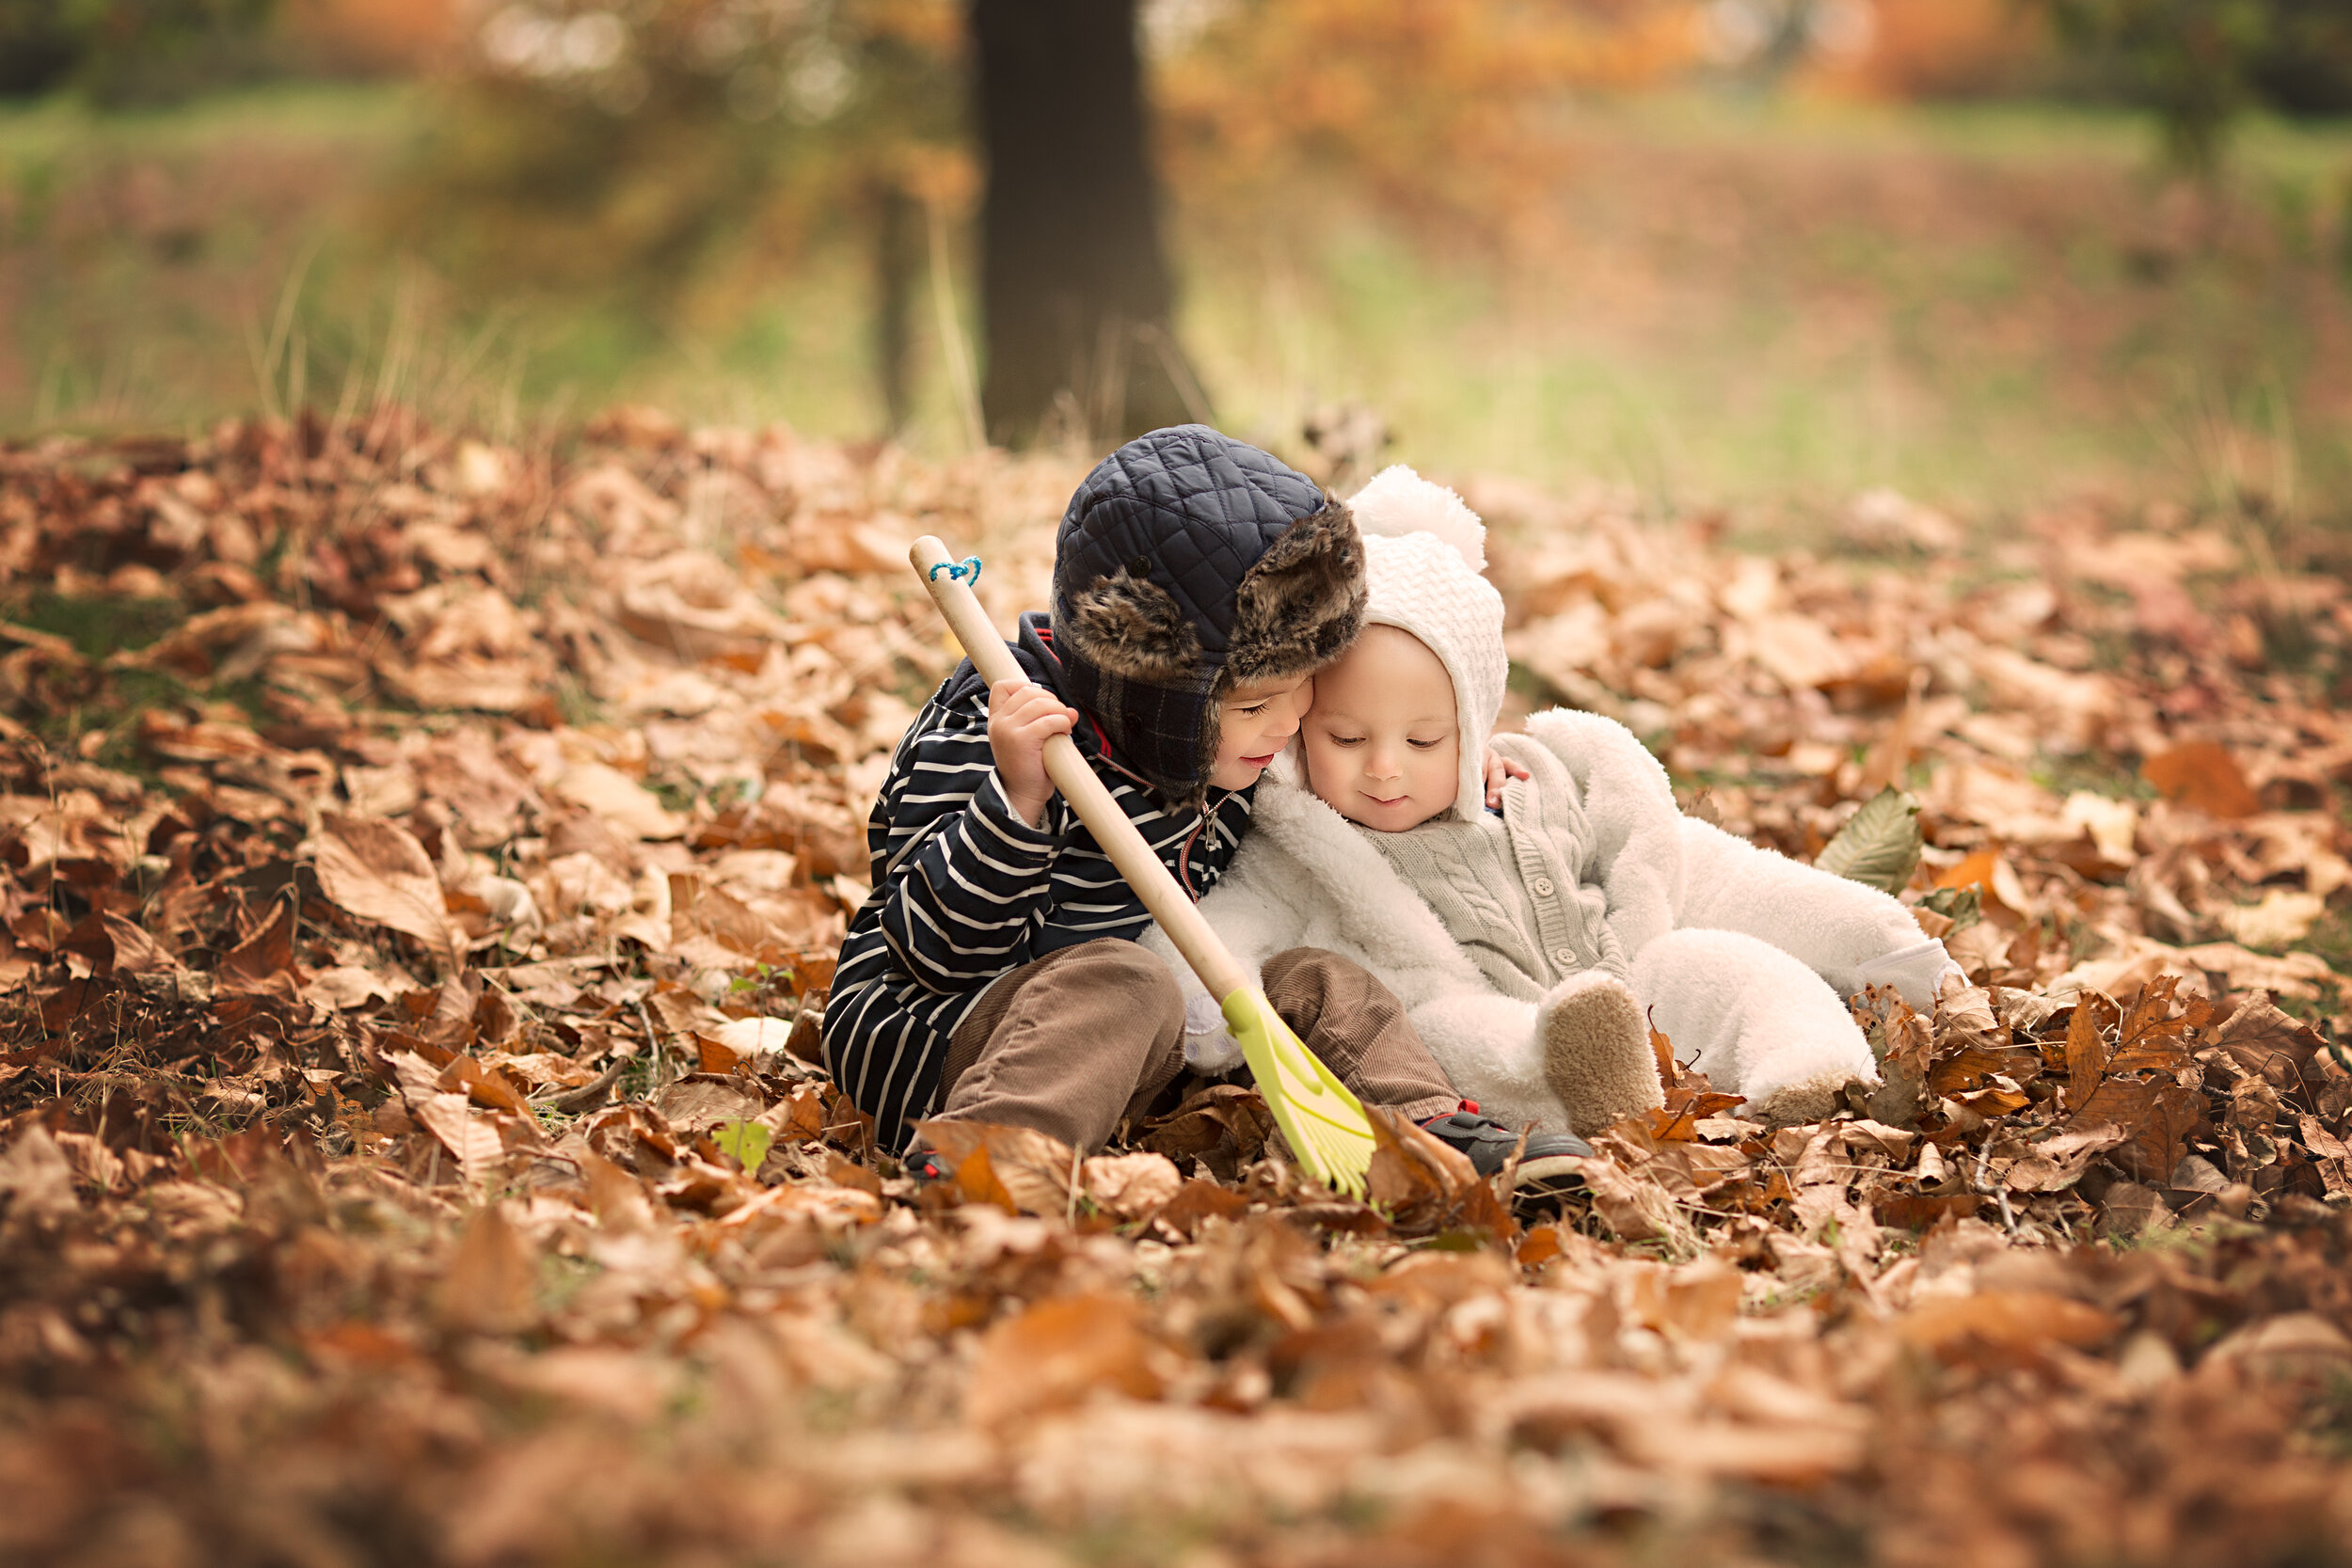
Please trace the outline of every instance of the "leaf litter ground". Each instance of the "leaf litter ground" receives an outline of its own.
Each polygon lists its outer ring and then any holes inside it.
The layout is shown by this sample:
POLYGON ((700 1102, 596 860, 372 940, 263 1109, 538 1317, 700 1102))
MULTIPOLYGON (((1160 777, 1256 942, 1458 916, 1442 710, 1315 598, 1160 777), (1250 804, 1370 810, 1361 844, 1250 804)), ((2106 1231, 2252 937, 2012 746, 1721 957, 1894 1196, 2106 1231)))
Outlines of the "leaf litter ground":
MULTIPOLYGON (((0 978, 0 1556, 37 1563, 1478 1563, 1724 1561, 2313 1563, 2352 1555, 2352 1074, 2337 1043, 2352 728, 2333 713, 2352 603, 2179 515, 2054 511, 1987 552, 1891 495, 1856 503, 1833 560, 1733 555, 1704 518, 1640 519, 1621 499, 1466 485, 1498 531, 1524 692, 1622 716, 1668 760, 1693 812, 1805 858, 1889 784, 1915 790, 1925 841, 1903 895, 1970 971, 1931 1016, 1864 1006, 1887 1078, 1820 1125, 1765 1127, 1695 1076, 1601 1140, 1586 1196, 1554 1217, 1517 1218, 1445 1148, 1385 1127, 1369 1204, 1334 1198, 1268 1154, 1265 1108, 1246 1086, 1201 1084, 1095 1158, 1011 1128, 956 1129, 956 1186, 916 1191, 813 1060, 834 944, 865 891, 861 816, 898 735, 951 655, 899 552, 921 531, 981 549, 997 614, 1038 604, 1070 462, 989 455, 956 464, 621 414, 557 451, 513 451, 410 425, 232 424, 199 441, 0 448, 0 853, 8 868, 0 978)), ((1831 858, 1900 882, 1911 816, 1889 796, 1831 858)))

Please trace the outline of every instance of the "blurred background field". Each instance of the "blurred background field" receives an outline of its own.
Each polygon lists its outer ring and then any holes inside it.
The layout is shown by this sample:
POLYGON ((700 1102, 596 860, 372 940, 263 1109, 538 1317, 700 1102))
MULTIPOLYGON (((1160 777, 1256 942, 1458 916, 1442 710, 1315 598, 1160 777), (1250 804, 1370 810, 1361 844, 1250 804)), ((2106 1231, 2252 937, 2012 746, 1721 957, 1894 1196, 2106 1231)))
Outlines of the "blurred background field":
MULTIPOLYGON (((1563 0, 1538 7, 1377 0, 1153 0, 1141 8, 1148 102, 1189 411, 1290 451, 1320 419, 1337 461, 1385 425, 1394 456, 1439 470, 1626 485, 1662 507, 1728 506, 1740 526, 1781 531, 1883 484, 1979 519, 2085 491, 2328 524, 2352 509, 2352 68, 2330 8, 2271 0, 2233 77, 2186 89, 2129 31, 2164 4, 2010 5, 2007 0, 1563 0)), ((658 405, 691 422, 766 423, 950 454, 973 440, 981 155, 966 127, 961 7, 927 0, 635 0, 620 4, 46 0, 0 16, 24 62, 33 12, 98 17, 0 109, 0 431, 191 429, 248 409, 344 417, 391 402, 505 437, 563 427, 617 401, 658 405)), ((1100 439, 1082 418, 1046 436, 1100 439)))

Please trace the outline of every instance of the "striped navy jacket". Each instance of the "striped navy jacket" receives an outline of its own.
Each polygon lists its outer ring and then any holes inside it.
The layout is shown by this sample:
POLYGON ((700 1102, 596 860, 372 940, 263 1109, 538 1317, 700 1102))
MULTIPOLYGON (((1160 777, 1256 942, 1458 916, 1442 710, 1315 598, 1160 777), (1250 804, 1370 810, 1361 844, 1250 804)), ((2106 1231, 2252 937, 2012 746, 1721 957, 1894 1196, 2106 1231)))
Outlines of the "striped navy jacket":
MULTIPOLYGON (((858 1108, 874 1117, 882 1148, 906 1148, 914 1122, 934 1112, 951 1035, 991 980, 1060 948, 1103 937, 1135 939, 1151 918, 1061 796, 1052 798, 1041 828, 1031 828, 1012 811, 995 773, 986 734, 988 686, 967 661, 935 692, 900 743, 868 821, 872 891, 847 931, 822 1025, 827 1066, 858 1108)), ((1248 823, 1251 791, 1211 792, 1207 812, 1165 806, 1105 752, 1099 734, 1083 721, 1074 739, 1095 771, 1170 870, 1198 900, 1229 867, 1248 823)), ((1024 614, 1012 651, 1031 678, 1067 697, 1046 615, 1024 614)))

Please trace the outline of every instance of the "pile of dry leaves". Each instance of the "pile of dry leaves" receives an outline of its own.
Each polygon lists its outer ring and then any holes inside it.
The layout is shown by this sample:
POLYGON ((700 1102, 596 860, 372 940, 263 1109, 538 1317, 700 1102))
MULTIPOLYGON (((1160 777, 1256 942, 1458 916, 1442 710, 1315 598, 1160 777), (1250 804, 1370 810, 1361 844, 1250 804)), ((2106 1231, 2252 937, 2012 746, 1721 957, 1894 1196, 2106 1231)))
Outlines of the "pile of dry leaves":
POLYGON ((1915 789, 1928 847, 1905 895, 1971 972, 1929 1018, 1884 998, 1868 1015, 1887 1081, 1822 1125, 1768 1128, 1695 1079, 1601 1140, 1587 1196, 1548 1222, 1516 1221, 1455 1155, 1406 1128, 1382 1146, 1368 1204, 1300 1185, 1247 1088, 1209 1086, 1097 1158, 1009 1129, 964 1128, 956 1189, 915 1191, 812 1059, 834 943, 866 887, 861 819, 894 741, 952 655, 901 562, 917 531, 982 550, 993 610, 1035 605, 1072 463, 989 455, 944 468, 774 433, 690 433, 630 412, 557 450, 512 451, 402 421, 230 425, 201 442, 0 448, 0 1560, 139 1564, 1591 1562, 1713 1552, 1738 1561, 2312 1563, 2352 1559, 2352 1065, 2333 1039, 2343 981, 2308 945, 2340 942, 2352 729, 2329 709, 2352 603, 2179 517, 2054 514, 1990 554, 1899 496, 1856 502, 1838 560, 1757 559, 1719 548, 1707 520, 1640 521, 1618 500, 1467 486, 1499 531, 1527 689, 1621 715, 1666 757, 1696 812, 1805 856, 1887 784, 1915 789))

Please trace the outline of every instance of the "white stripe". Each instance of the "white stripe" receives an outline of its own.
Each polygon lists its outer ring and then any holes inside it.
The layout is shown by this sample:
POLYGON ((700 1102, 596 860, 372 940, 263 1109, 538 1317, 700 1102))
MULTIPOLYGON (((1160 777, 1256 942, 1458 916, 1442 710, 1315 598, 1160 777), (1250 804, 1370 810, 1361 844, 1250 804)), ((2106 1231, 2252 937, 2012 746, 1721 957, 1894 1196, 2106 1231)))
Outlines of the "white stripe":
MULTIPOLYGON (((965 817, 967 822, 977 817, 995 838, 1013 848, 1025 851, 1034 856, 1052 847, 1049 839, 1025 839, 1016 835, 997 821, 987 812, 976 809, 966 809, 965 817)), ((1042 833, 1042 830, 1027 829, 1032 833, 1042 833)), ((977 804, 977 793, 974 800, 977 804)))
MULTIPOLYGON (((999 956, 1010 950, 1017 942, 1017 939, 993 946, 967 946, 956 943, 922 904, 911 902, 907 906, 909 913, 916 917, 934 933, 947 950, 961 957, 981 957, 999 956)), ((967 976, 938 962, 927 952, 924 956, 927 963, 949 978, 963 978, 967 976)))

